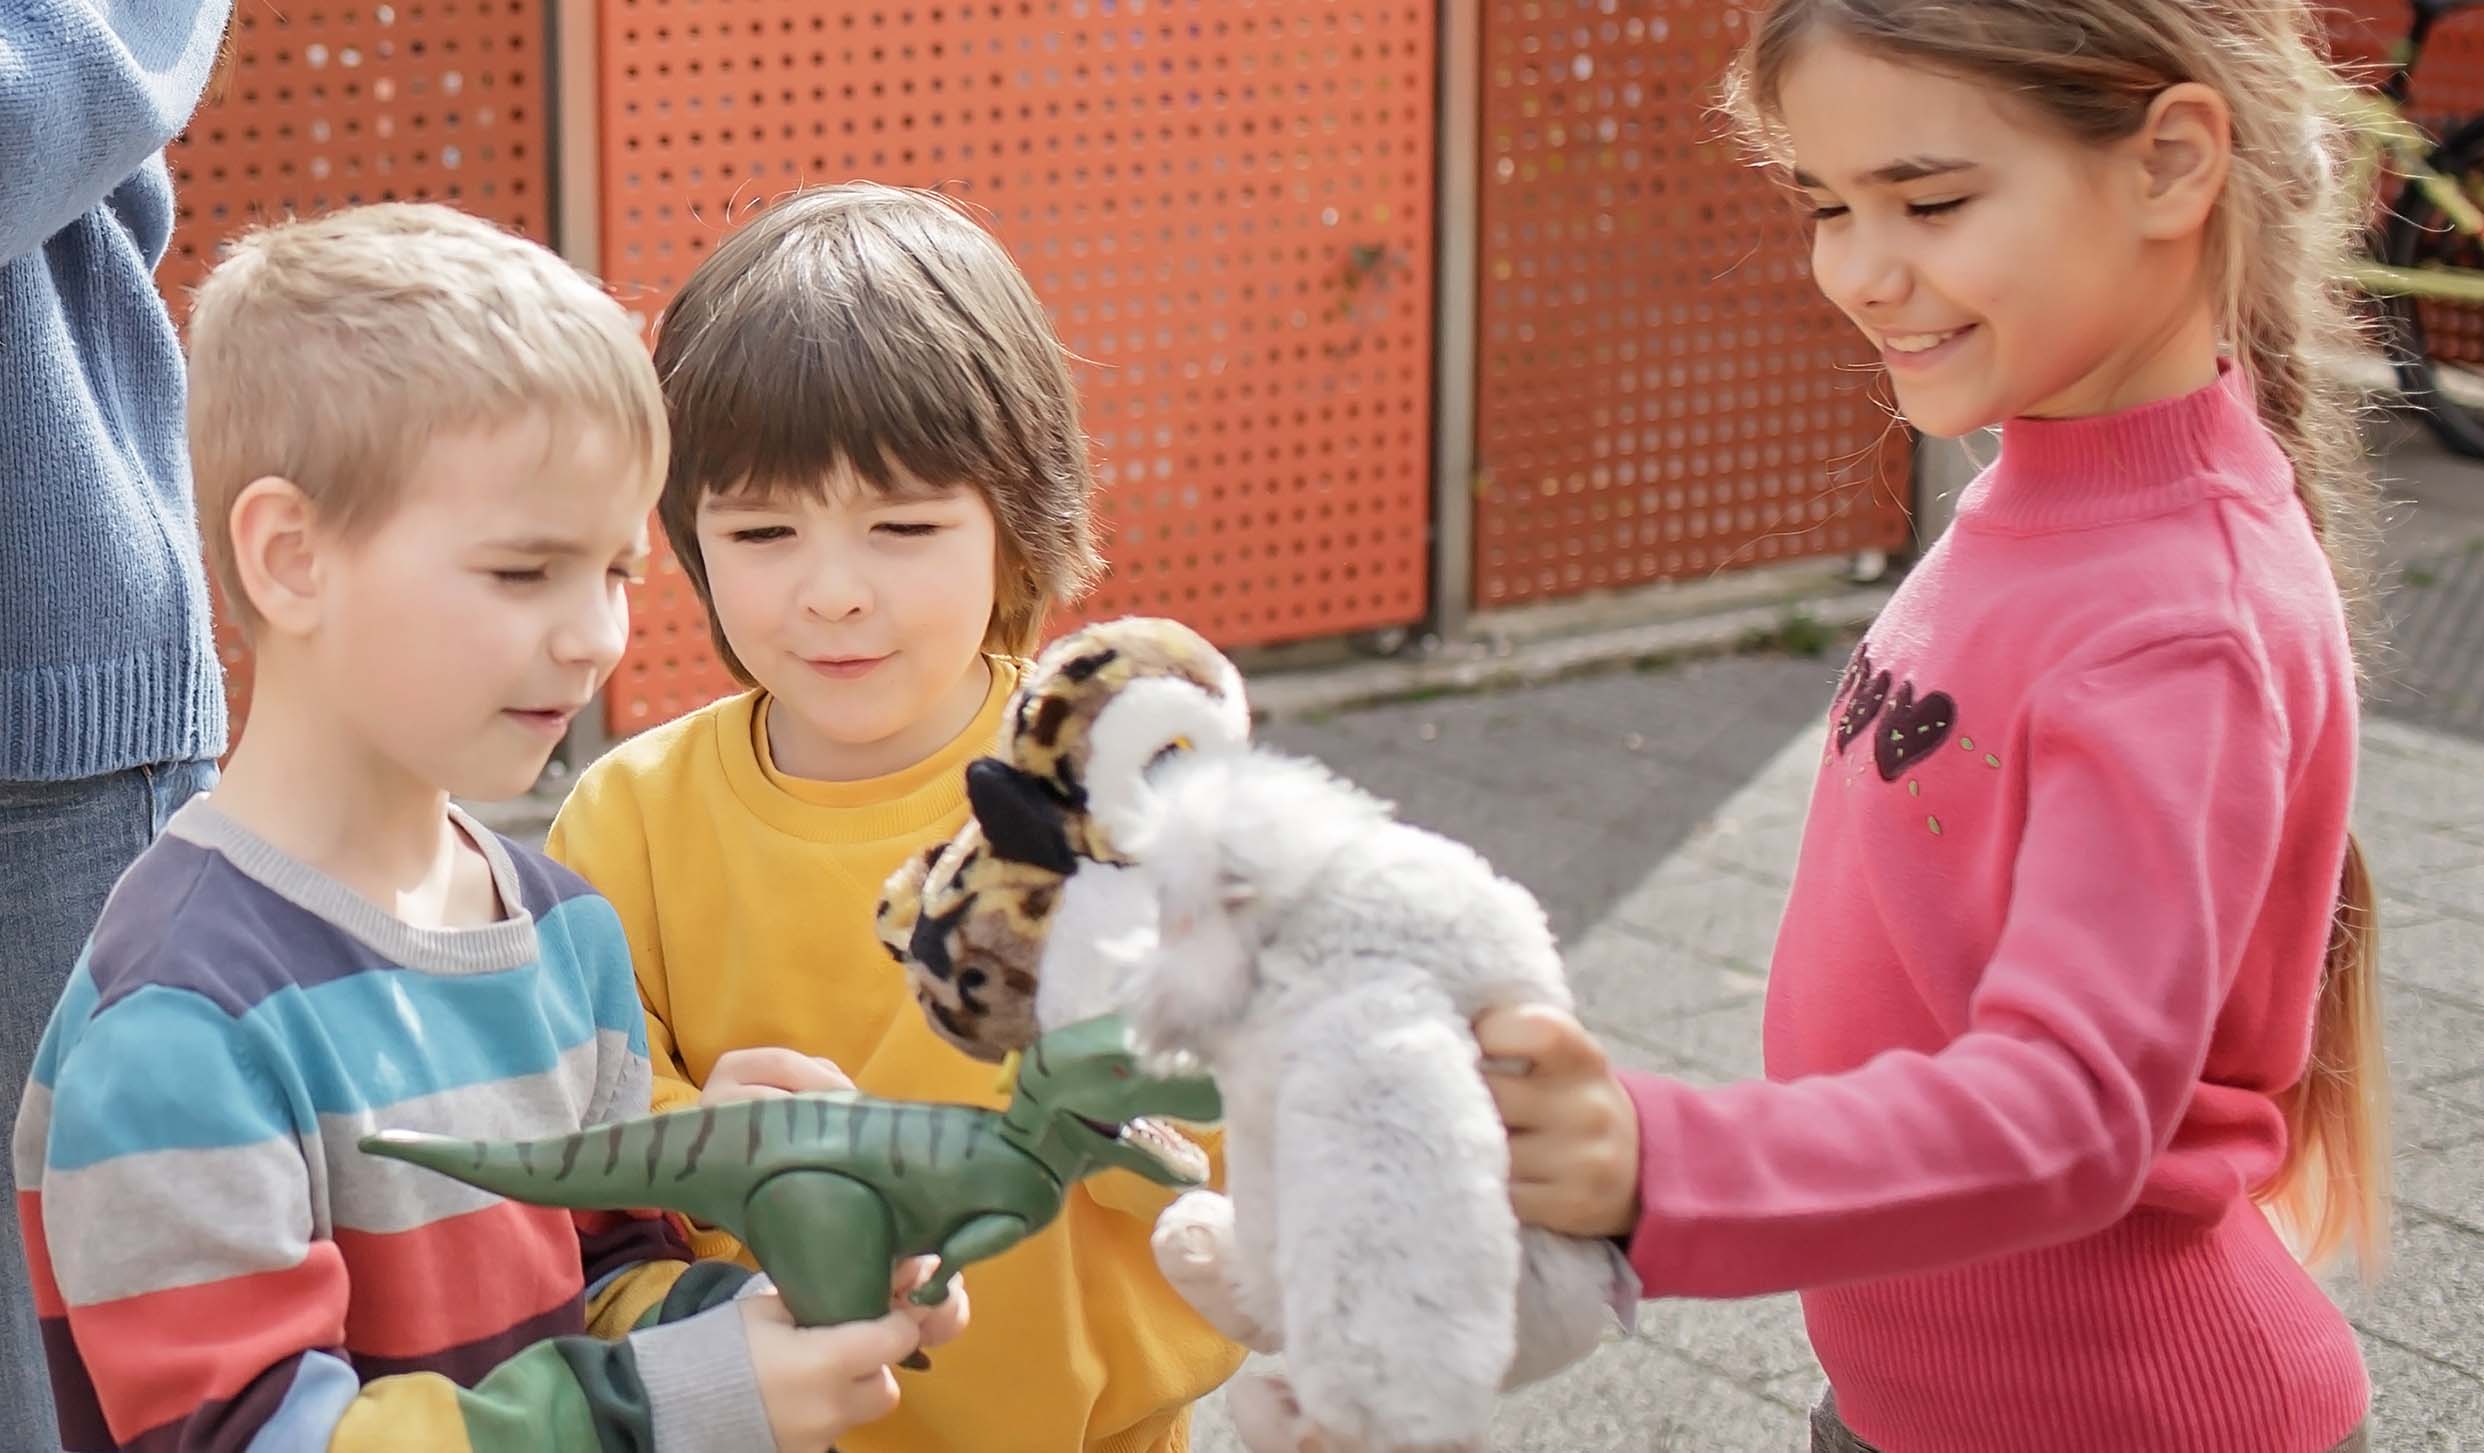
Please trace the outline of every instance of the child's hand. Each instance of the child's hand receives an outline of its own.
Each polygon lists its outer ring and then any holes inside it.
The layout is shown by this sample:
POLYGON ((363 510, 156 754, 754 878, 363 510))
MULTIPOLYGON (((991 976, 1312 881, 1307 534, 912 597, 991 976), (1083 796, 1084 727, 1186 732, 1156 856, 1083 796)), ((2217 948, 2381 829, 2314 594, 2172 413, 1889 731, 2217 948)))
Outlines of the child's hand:
POLYGON ((1508 1059, 1522 1067, 1504 1071, 1488 1064, 1484 1074, 1510 1136, 1512 1201, 1521 1221, 1576 1236, 1625 1236, 1637 1225, 1640 1145, 1637 1109, 1614 1075, 1601 1047, 1573 1016, 1548 1006, 1528 1005, 1488 1011, 1474 1025, 1485 1061, 1508 1059))
POLYGON ((781 1047, 755 1047, 731 1050, 718 1058, 700 1092, 700 1105, 709 1106, 737 1100, 782 1096, 795 1093, 853 1089, 854 1083, 834 1062, 781 1047))
POLYGON ((894 1309, 876 1320, 816 1328, 797 1328, 779 1296, 769 1293, 743 1298, 738 1304, 764 1409, 780 1453, 821 1453, 848 1431, 886 1416, 898 1405, 899 1393, 891 1365, 911 1356, 923 1343, 922 1328, 910 1311, 894 1309))
POLYGON ((952 1340, 965 1330, 970 1317, 965 1279, 961 1275, 950 1280, 946 1298, 939 1304, 927 1307, 917 1306, 910 1301, 910 1294, 927 1280, 937 1264, 937 1257, 923 1256, 900 1264, 892 1284, 892 1297, 897 1305, 908 1310, 915 1318, 920 1329, 924 1348, 937 1347, 952 1340))

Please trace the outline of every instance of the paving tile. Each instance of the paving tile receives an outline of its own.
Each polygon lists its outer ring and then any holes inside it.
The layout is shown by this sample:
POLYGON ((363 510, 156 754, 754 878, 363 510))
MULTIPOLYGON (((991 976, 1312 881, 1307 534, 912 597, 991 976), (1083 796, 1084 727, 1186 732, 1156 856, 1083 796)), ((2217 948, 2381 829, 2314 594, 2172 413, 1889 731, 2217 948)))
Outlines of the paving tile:
POLYGON ((1667 1038, 1652 1042, 1660 1050, 1705 1073, 1707 1084, 1762 1075, 1762 1000, 1756 997, 1681 1019, 1667 1038))
POLYGON ((2441 915, 2422 918, 2398 927, 2385 911, 2379 940, 2381 967, 2386 978, 2444 997, 2484 1008, 2484 924, 2441 915))
POLYGON ((1807 1415, 1810 1408, 1819 1401, 1826 1384, 1825 1373, 1815 1366, 1803 1370, 1784 1374, 1762 1385, 1759 1391, 1770 1400, 1807 1415))
POLYGON ((1757 973, 1765 974, 1787 897, 1786 887, 1701 858, 1694 849, 1664 864, 1638 890, 1614 905, 1614 918, 1652 938, 1685 946, 1706 956, 1757 973))
POLYGON ((2484 1376, 2484 1322, 2475 1312, 2484 1302, 2484 1231, 2420 1214, 2403 1214, 2398 1218, 2389 1273, 2379 1286, 2368 1289, 2350 1284, 2335 1288, 2339 1302, 2358 1326, 2404 1346, 2414 1348, 2471 1376, 2484 1376))
MULTIPOLYGON (((2435 885, 2429 881, 2437 876, 2474 870, 2484 865, 2484 847, 2446 827, 2428 825, 2378 813, 2366 813, 2360 817, 2355 827, 2371 872, 2381 881, 2422 880, 2425 891, 2456 891, 2456 883, 2435 885)), ((2478 795, 2484 797, 2484 784, 2479 784, 2478 795)))
POLYGON ((1690 662, 1662 671, 1623 671, 1573 679, 1541 692, 1546 712, 1589 732, 1621 731, 1638 735, 1652 753, 1682 759, 1706 758, 1723 742, 1759 729, 1771 731, 1824 720, 1843 661, 1842 650, 1836 660, 1777 657, 1732 657, 1690 662))
MULTIPOLYGON (((1581 1363, 1541 1383, 1516 1390, 1503 1398, 1493 1428, 1493 1447, 1500 1453, 1788 1453, 1803 1447, 1803 1415, 1733 1377, 1644 1338, 1616 1339, 1581 1363)), ((1226 1414, 1221 1389, 1194 1412, 1191 1446, 1199 1453, 1244 1453, 1226 1414)), ((1253 1358, 1248 1371, 1280 1367, 1282 1362, 1253 1358)))
POLYGON ((2365 750, 2366 769, 2357 777, 2355 806, 2358 819, 2368 812, 2379 812, 2395 819, 2427 825, 2457 827, 2473 825, 2478 801, 2484 797, 2484 753, 2460 743, 2442 750, 2444 755, 2420 754, 2388 742, 2374 741, 2365 750))
POLYGON ((1513 1393, 1505 1402, 1494 1429, 1494 1447, 1504 1453, 1768 1453, 1790 1453, 1804 1446, 1804 1417, 1743 1385, 1648 1341, 1634 1339, 1609 1344, 1586 1362, 1542 1384, 1513 1393))
POLYGON ((1638 1335, 1702 1364, 1725 1372, 1744 1382, 1768 1385, 1798 1373, 1817 1385, 1822 1376, 1805 1332, 1799 1300, 1791 1294, 1731 1301, 1668 1301, 1651 1304, 1642 1311, 1638 1335))
POLYGON ((2401 1151, 2437 1152, 2484 1142, 2484 1076, 2441 1083, 2425 1091, 2394 1086, 2391 1131, 2394 1143, 2401 1151))
POLYGON ((2409 1087, 2423 1087, 2437 1082, 2466 1078, 2484 1070, 2484 1010, 2466 1002, 2409 988, 2402 983, 2384 980, 2384 1046, 2393 1080, 2409 1087))
POLYGON ((1741 797, 1707 822, 1687 846, 1693 858, 1736 869, 1781 885, 1790 885, 1806 825, 1804 800, 1748 802, 1741 797))
POLYGON ((2429 1214, 2484 1231, 2484 1143, 2471 1143, 2435 1151, 2412 1149, 2397 1156, 2393 1167, 2396 1200, 2405 1210, 2429 1214))
POLYGON ((2408 898, 2450 914, 2472 919, 2484 914, 2484 860, 2476 860, 2465 866, 2413 877, 2399 890, 2408 898))
POLYGON ((2386 1453, 2480 1453, 2484 1448, 2484 1381, 2396 1345, 2368 1335, 2364 1339, 2365 1358, 2373 1380, 2371 1446, 2386 1453))
POLYGON ((1687 1019, 1706 1011, 1757 998, 1764 990, 1764 981, 1757 973, 1706 957, 1695 950, 1644 935, 1624 924, 1610 924, 1594 932, 1566 957, 1566 968, 1584 1023, 1626 1034, 1644 1043, 1661 1046, 1671 1042, 1687 1019))

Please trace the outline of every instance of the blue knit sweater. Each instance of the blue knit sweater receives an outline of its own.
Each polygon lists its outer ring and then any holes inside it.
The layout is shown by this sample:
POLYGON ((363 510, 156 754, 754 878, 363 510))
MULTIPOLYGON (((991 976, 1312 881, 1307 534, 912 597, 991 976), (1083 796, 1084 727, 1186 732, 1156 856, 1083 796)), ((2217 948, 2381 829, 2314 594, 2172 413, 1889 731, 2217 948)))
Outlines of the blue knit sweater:
POLYGON ((161 151, 186 123, 208 79, 232 0, 0 0, 0 780, 66 780, 147 764, 219 756, 225 744, 225 712, 186 455, 184 369, 175 333, 152 276, 172 232, 172 189, 161 151))

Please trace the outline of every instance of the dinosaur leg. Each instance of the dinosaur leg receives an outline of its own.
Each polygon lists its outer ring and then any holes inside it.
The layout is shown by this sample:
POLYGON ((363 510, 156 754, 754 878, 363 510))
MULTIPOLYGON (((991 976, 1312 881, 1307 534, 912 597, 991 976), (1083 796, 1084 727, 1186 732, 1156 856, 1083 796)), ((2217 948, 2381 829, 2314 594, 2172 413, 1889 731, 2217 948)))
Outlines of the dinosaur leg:
POLYGON ((1150 1241, 1160 1273, 1202 1318, 1223 1335, 1258 1353, 1274 1354, 1282 1350, 1278 1334, 1245 1310, 1239 1281, 1244 1265, 1237 1251, 1234 1209, 1227 1196, 1201 1189, 1184 1194, 1159 1216, 1150 1241))
POLYGON ((933 1306, 946 1300, 949 1284, 966 1264, 990 1258, 1019 1243, 1029 1231, 1026 1221, 1018 1216, 987 1212, 973 1217, 951 1232, 939 1247, 940 1260, 931 1275, 912 1297, 918 1305, 933 1306))
POLYGON ((1237 1437, 1248 1453, 1328 1453, 1317 1426, 1304 1413, 1287 1378, 1281 1372, 1238 1375, 1226 1387, 1226 1407, 1237 1437))
POLYGON ((875 1190, 857 1180, 831 1171, 799 1170, 772 1175, 752 1192, 745 1212, 748 1243, 798 1326, 822 1326, 877 1318, 887 1312, 893 1260, 893 1233, 886 1207, 875 1190))

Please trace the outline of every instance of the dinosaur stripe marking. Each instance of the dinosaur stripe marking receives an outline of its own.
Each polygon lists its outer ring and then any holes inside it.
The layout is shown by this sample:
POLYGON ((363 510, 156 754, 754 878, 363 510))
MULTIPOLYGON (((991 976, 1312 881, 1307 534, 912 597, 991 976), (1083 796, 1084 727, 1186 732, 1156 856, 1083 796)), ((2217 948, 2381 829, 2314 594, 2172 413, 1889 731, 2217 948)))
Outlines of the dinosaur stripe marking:
POLYGON ((746 1150, 746 1160, 755 1163, 758 1158, 762 1143, 763 1117, 754 1106, 746 1117, 748 1128, 748 1142, 746 1150))
POLYGON ((939 1162, 942 1133, 948 1117, 935 1112, 931 1118, 927 1156, 935 1164, 939 1162))
POLYGON ((566 1180, 571 1174, 584 1145, 585 1137, 583 1133, 575 1133, 565 1138, 564 1153, 555 1180, 566 1180))
POLYGON ((715 1116, 712 1112, 701 1115, 699 1127, 683 1158, 683 1165, 673 1178, 677 1181, 687 1179, 695 1172, 702 1152, 714 1129, 715 1116))
POLYGON ((518 1158, 522 1168, 530 1177, 534 1172, 534 1144, 530 1141, 519 1141, 516 1147, 518 1158))
POLYGON ((669 1129, 669 1116, 658 1116, 648 1122, 649 1132, 646 1156, 646 1177, 651 1184, 655 1178, 660 1159, 662 1146, 669 1129))
POLYGON ((614 1171, 622 1149, 624 1140, 625 1124, 615 1123, 609 1133, 606 1164, 603 1172, 608 1175, 614 1171))
POLYGON ((907 1114, 903 1109, 889 1117, 889 1128, 887 1150, 892 1175, 900 1177, 905 1176, 905 1168, 901 1133, 907 1114))

